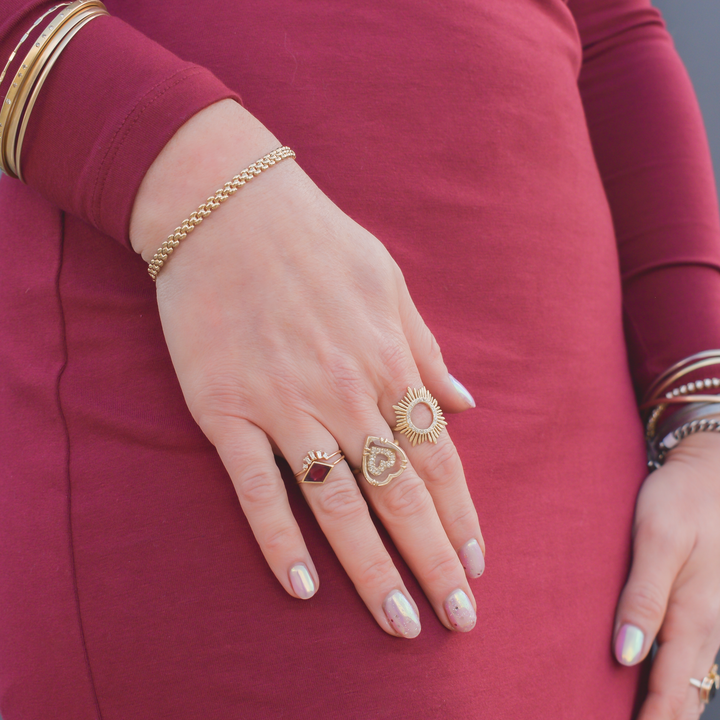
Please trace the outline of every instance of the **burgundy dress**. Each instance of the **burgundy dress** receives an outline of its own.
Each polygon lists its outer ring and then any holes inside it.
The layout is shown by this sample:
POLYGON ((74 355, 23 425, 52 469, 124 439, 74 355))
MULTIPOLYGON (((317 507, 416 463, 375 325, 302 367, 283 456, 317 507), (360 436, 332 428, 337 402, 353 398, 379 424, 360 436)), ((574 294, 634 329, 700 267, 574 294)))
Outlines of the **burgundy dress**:
MULTIPOLYGON (((107 1, 112 17, 91 21, 71 42, 50 74, 29 125, 22 162, 28 184, 0 179, 0 712, 5 720, 98 720, 282 718, 465 718, 557 720, 631 718, 641 669, 619 667, 611 655, 614 608, 629 566, 634 501, 647 470, 635 395, 672 362, 700 350, 720 347, 720 226, 707 145, 692 89, 658 13, 644 0, 369 0, 107 1), (404 272, 414 300, 439 341, 450 369, 474 394, 479 407, 449 420, 487 540, 487 573, 472 585, 478 602, 478 627, 466 636, 443 629, 395 550, 393 555, 420 609, 423 631, 415 641, 396 639, 380 630, 364 607, 294 485, 287 482, 291 503, 321 578, 320 592, 306 603, 287 596, 265 564, 216 452, 191 420, 172 370, 157 314, 154 286, 128 242, 129 217, 140 180, 167 140, 192 113, 237 93, 246 107, 298 153, 298 163, 343 210, 383 241, 404 272)), ((51 2, 0 0, 0 61, 51 2)))

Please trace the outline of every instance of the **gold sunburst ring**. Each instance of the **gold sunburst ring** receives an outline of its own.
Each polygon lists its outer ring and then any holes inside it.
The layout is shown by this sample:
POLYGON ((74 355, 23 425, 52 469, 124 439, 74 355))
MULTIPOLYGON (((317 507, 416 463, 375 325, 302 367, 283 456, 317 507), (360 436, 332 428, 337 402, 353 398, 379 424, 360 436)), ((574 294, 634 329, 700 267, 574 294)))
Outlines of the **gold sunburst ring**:
POLYGON ((316 484, 320 484, 324 483, 330 473, 337 464, 344 460, 344 455, 339 449, 333 453, 329 454, 321 451, 311 451, 307 453, 303 460, 303 466, 301 470, 295 474, 298 483, 316 484), (337 456, 339 456, 336 460, 332 460, 337 456))
POLYGON ((408 462, 406 454, 395 442, 375 436, 368 436, 363 451, 361 472, 366 481, 373 486, 379 487, 387 485, 394 479, 400 476, 407 466, 408 462))
POLYGON ((407 393, 398 405, 393 406, 396 416, 396 426, 393 431, 404 433, 413 446, 424 441, 437 442, 438 438, 447 424, 444 418, 442 411, 437 402, 424 386, 419 389, 408 388, 407 393), (432 414, 432 420, 428 428, 420 428, 412 421, 411 414, 413 410, 418 404, 422 404, 429 408, 432 414))

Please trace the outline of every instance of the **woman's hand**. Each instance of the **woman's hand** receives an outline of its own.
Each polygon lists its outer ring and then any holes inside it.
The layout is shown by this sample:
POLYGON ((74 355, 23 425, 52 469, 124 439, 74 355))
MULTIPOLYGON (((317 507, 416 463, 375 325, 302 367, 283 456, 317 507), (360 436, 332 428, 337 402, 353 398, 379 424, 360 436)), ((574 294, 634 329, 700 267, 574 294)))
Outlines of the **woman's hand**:
POLYGON ((634 558, 630 577, 620 599, 616 621, 615 654, 621 663, 632 666, 647 656, 656 634, 660 646, 650 674, 649 694, 640 714, 640 720, 696 720, 703 710, 698 689, 688 682, 691 677, 702 680, 712 665, 720 644, 720 433, 699 433, 683 440, 669 455, 664 465, 647 478, 639 494, 634 527, 634 558))
MULTIPOLYGON (((466 576, 477 577, 484 568, 482 535, 457 453, 446 431, 437 442, 411 446, 403 436, 398 441, 411 462, 403 474, 385 487, 373 487, 351 472, 360 466, 366 436, 393 438, 394 408, 409 388, 425 385, 447 411, 470 408, 473 399, 456 386, 445 368, 438 346, 411 301, 400 270, 380 242, 334 206, 291 159, 283 161, 248 184, 185 239, 157 278, 158 304, 169 352, 191 413, 219 453, 267 562, 288 594, 309 598, 319 586, 317 574, 293 514, 272 451, 278 450, 297 473, 308 451, 343 452, 348 460, 337 465, 323 485, 301 485, 305 497, 334 550, 379 626, 391 634, 414 638, 420 631, 417 611, 372 522, 367 505, 372 506, 425 591, 442 623, 450 629, 469 631, 475 623, 475 605, 466 576)), ((148 260, 167 234, 218 186, 280 143, 237 105, 227 101, 202 112, 183 127, 147 174, 136 203, 131 231, 134 245, 148 260), (208 137, 218 138, 219 147, 208 147, 208 137)))

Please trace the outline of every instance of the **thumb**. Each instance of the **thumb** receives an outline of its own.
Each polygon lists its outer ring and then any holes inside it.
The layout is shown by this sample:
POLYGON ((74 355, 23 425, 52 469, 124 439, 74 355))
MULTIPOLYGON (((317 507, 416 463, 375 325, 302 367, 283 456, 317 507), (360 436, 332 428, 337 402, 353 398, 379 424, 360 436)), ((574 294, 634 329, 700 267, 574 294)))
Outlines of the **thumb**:
POLYGON ((631 572, 618 604, 615 627, 614 654, 619 663, 629 666, 637 664, 645 658, 664 620, 671 589, 686 557, 682 547, 673 536, 672 529, 654 519, 637 524, 631 572))

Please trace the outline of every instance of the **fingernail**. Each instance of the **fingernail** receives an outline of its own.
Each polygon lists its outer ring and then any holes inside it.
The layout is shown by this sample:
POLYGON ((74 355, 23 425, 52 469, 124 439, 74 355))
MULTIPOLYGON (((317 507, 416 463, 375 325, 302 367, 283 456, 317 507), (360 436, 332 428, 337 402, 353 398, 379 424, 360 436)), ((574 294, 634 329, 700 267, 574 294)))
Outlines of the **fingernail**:
POLYGON ((618 634, 615 644, 615 654, 618 661, 622 664, 628 666, 635 665, 640 658, 644 642, 644 633, 638 628, 632 625, 627 624, 622 626, 618 634))
POLYGON ((476 404, 472 396, 466 388, 455 378, 449 373, 449 377, 453 385, 457 391, 463 398, 472 408, 476 408, 476 404))
POLYGON ((397 590, 393 590, 387 597, 383 604, 383 609, 388 620, 393 628, 402 636, 406 638, 414 638, 419 635, 421 628, 418 616, 413 606, 401 591, 397 590))
POLYGON ((476 614, 472 604, 469 598, 464 591, 458 589, 449 595, 444 604, 444 608, 450 624, 459 632, 468 632, 473 629, 476 623, 476 614))
POLYGON ((479 543, 473 538, 463 545, 458 552, 459 558, 465 570, 466 574, 469 578, 478 578, 483 574, 485 567, 485 560, 479 543))
POLYGON ((315 583, 307 567, 302 563, 298 563, 291 568, 289 572, 290 581, 293 589, 298 597, 302 599, 308 599, 314 595, 316 591, 315 583))

